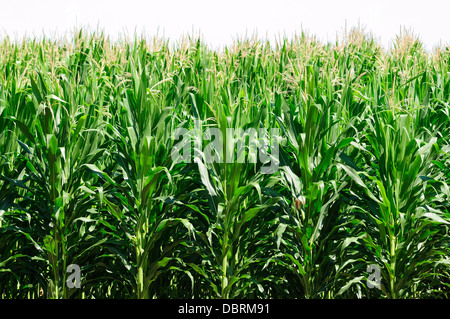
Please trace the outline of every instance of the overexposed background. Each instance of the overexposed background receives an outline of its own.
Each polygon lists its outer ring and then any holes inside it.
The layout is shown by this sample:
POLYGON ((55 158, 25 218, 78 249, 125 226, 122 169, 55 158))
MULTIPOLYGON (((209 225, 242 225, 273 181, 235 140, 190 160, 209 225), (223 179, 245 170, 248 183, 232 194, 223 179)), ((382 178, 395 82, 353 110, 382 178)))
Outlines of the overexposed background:
POLYGON ((426 1, 410 0, 346 0, 342 1, 322 0, 310 1, 278 0, 274 1, 262 0, 236 0, 216 1, 198 0, 190 1, 174 0, 154 1, 132 0, 123 1, 115 0, 18 0, 12 1, 0 0, 0 39, 7 35, 14 39, 20 39, 24 37, 65 35, 76 27, 98 28, 114 38, 121 34, 131 35, 144 32, 147 36, 160 35, 175 41, 185 34, 201 34, 207 43, 214 47, 231 44, 233 39, 257 32, 259 37, 273 41, 278 36, 290 37, 295 33, 300 34, 303 29, 323 42, 334 42, 337 35, 342 35, 345 27, 361 26, 368 32, 372 33, 386 49, 402 28, 410 29, 421 39, 427 49, 431 49, 439 44, 446 44, 450 42, 450 0, 430 0, 426 1))

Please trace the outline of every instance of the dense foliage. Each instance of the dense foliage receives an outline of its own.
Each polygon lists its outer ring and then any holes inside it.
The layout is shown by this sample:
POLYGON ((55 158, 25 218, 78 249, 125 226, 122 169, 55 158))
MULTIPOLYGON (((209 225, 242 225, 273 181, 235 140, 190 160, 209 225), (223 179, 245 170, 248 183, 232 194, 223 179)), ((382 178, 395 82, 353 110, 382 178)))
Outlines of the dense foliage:
MULTIPOLYGON (((334 44, 323 44, 306 35, 280 41, 276 46, 253 39, 244 39, 222 50, 212 50, 200 40, 185 38, 173 47, 165 39, 113 41, 102 35, 77 33, 69 40, 26 39, 18 44, 3 38, 0 51, 0 298, 449 298, 450 146, 450 48, 440 48, 428 53, 412 34, 399 35, 392 49, 384 50, 366 33, 354 29, 334 44), (210 163, 204 160, 204 147, 212 142, 201 137, 207 128, 279 129, 279 167, 275 173, 262 174, 260 161, 210 163), (192 132, 192 151, 200 160, 175 162, 171 154, 179 140, 173 133, 181 127, 192 132), (66 283, 71 263, 81 266, 81 288, 69 288, 66 283), (381 286, 371 289, 368 266, 379 266, 381 286)), ((232 140, 224 139, 224 152, 237 152, 232 140)))

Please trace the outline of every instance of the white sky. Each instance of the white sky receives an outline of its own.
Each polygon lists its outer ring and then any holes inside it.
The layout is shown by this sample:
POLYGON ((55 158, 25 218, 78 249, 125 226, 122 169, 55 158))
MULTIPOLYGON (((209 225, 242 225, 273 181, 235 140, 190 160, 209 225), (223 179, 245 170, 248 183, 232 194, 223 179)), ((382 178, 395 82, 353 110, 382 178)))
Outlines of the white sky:
POLYGON ((98 26, 113 37, 125 32, 131 35, 144 30, 146 35, 151 36, 158 34, 176 41, 183 34, 200 31, 206 41, 214 47, 232 43, 232 39, 256 31, 260 37, 272 39, 277 35, 285 35, 289 37, 296 32, 307 31, 324 42, 330 41, 334 42, 337 34, 342 33, 344 27, 362 25, 366 31, 371 31, 386 48, 399 32, 401 27, 411 28, 429 49, 440 43, 445 44, 450 42, 450 1, 446 0, 409 1, 401 0, 346 0, 342 1, 320 0, 297 1, 291 0, 270 1, 266 0, 235 0, 219 1, 196 0, 192 1, 170 0, 147 1, 131 0, 124 1, 114 0, 13 0, 0 0, 0 38, 8 35, 12 38, 21 38, 25 35, 32 36, 63 34, 73 29, 74 26, 89 26, 94 29, 98 26))

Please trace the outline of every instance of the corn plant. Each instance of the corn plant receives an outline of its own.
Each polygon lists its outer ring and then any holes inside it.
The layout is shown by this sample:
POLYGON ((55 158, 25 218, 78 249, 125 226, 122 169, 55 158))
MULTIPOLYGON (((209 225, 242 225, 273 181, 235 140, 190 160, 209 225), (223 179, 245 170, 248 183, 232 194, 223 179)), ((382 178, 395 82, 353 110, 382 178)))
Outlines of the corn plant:
POLYGON ((172 46, 168 40, 133 37, 114 41, 99 32, 76 31, 65 39, 26 39, 14 42, 5 37, 0 44, 0 241, 0 298, 449 298, 450 147, 449 48, 444 46, 428 53, 417 38, 408 32, 401 33, 390 50, 382 49, 374 39, 360 29, 352 29, 334 43, 323 44, 305 33, 273 44, 253 39, 241 39, 221 50, 212 50, 201 39, 187 36, 172 46), (73 284, 71 270, 78 265, 81 273, 73 284), (374 280, 373 269, 379 269, 379 278, 374 280))

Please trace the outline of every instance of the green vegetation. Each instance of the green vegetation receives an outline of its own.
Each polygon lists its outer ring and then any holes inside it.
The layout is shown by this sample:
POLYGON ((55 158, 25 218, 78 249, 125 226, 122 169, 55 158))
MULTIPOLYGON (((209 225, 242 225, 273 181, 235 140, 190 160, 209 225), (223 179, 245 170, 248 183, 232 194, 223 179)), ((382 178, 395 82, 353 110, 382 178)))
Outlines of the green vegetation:
MULTIPOLYGON (((417 39, 407 32, 398 37, 390 51, 382 49, 370 36, 354 28, 335 44, 323 44, 306 35, 284 40, 274 47, 254 39, 241 40, 221 51, 208 48, 201 40, 186 38, 172 48, 166 40, 111 41, 101 34, 77 32, 70 40, 25 40, 17 44, 3 38, 0 48, 0 298, 450 298, 450 50, 447 46, 427 53, 417 39), (173 147, 180 141, 172 136, 180 126, 200 136, 207 128, 280 129, 280 165, 274 174, 262 174, 260 162, 209 163, 203 160, 179 163, 172 160, 173 147), (81 288, 68 288, 69 264, 81 266, 81 288), (381 283, 380 289, 370 287, 368 265, 379 266, 381 283)), ((201 155, 210 141, 201 138, 191 145, 192 153, 201 155)), ((223 153, 238 152, 231 140, 225 139, 223 153)))

